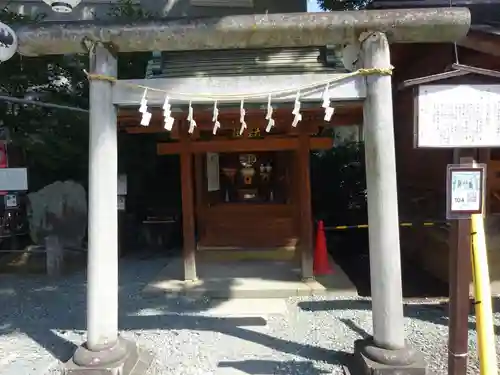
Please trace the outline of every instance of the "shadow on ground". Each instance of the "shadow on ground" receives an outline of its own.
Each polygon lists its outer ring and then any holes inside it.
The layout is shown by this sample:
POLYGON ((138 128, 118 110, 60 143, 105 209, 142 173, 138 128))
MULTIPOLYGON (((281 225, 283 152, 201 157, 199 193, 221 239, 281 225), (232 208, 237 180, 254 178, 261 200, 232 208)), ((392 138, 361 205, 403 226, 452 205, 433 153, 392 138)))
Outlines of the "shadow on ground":
MULTIPOLYGON (((249 327, 264 326, 268 323, 261 317, 230 317, 224 318, 196 315, 216 306, 225 300, 216 299, 191 299, 183 297, 169 297, 165 295, 152 297, 140 296, 141 291, 146 283, 165 266, 168 260, 158 259, 139 261, 135 259, 131 261, 122 261, 120 265, 120 309, 119 316, 121 329, 126 331, 141 330, 176 330, 209 331, 217 332, 266 347, 281 352, 302 357, 304 361, 249 360, 220 362, 219 366, 222 370, 229 367, 251 374, 291 374, 295 373, 324 374, 323 370, 314 367, 313 360, 353 368, 353 355, 348 352, 334 350, 275 337, 265 333, 253 330, 249 327)), ((7 335, 14 332, 24 333, 62 362, 68 360, 76 348, 74 344, 64 338, 66 331, 85 331, 86 294, 85 273, 81 273, 56 280, 51 280, 45 277, 0 276, 0 335, 7 335)), ((448 322, 446 304, 406 304, 404 316, 445 326, 448 322), (427 309, 426 314, 421 314, 422 308, 427 309)), ((346 300, 299 301, 299 308, 306 311, 354 310, 367 311, 371 310, 371 302, 367 300, 346 300)), ((370 335, 349 319, 341 319, 340 322, 363 338, 370 335)), ((494 310, 500 313, 500 299, 494 299, 494 310)), ((225 285, 218 286, 227 288, 231 287, 224 278, 225 285)), ((475 325, 470 323, 469 329, 474 329, 475 325)), ((495 330, 500 333, 498 325, 495 330)))
MULTIPOLYGON (((266 319, 259 317, 230 317, 224 318, 196 315, 223 302, 223 300, 205 299, 196 300, 177 296, 145 297, 139 295, 143 287, 168 262, 156 259, 147 261, 121 261, 120 266, 120 284, 119 297, 120 301, 119 322, 120 329, 125 331, 142 330, 184 330, 217 332, 267 347, 280 352, 303 357, 305 362, 277 362, 262 360, 235 362, 221 362, 220 368, 234 367, 251 374, 281 374, 302 373, 306 369, 308 374, 323 374, 321 369, 313 369, 314 365, 311 361, 319 361, 344 366, 351 366, 351 354, 306 344, 289 341, 247 328, 267 325, 266 319)), ((63 337, 69 332, 86 330, 86 294, 85 273, 81 273, 56 280, 52 280, 41 276, 0 276, 0 302, 3 307, 0 313, 0 335, 7 335, 13 333, 24 333, 59 360, 63 362, 68 361, 77 346, 63 337)), ((221 280, 226 283, 225 288, 231 287, 226 280, 221 280)))
MULTIPOLYGON (((359 295, 363 297, 371 297, 370 282, 370 269, 369 256, 368 233, 367 229, 359 229, 359 230, 340 232, 331 232, 327 234, 328 245, 328 249, 333 258, 346 274, 355 286, 359 295)), ((416 267, 414 262, 407 260, 402 252, 401 266, 402 271, 403 298, 421 298, 444 297, 448 296, 448 284, 441 281, 420 267, 416 267)))
MULTIPOLYGON (((404 315, 409 318, 426 321, 431 323, 448 326, 447 302, 440 303, 432 303, 404 304, 404 315), (426 314, 422 314, 422 309, 426 309, 426 314)), ((323 301, 311 301, 299 302, 299 307, 303 310, 313 312, 338 310, 360 310, 371 311, 372 307, 371 301, 367 300, 327 300, 323 301)), ((366 337, 368 334, 355 325, 352 321, 342 321, 354 331, 356 331, 361 337, 366 337)), ((500 313, 500 298, 498 297, 492 300, 493 313, 500 313)), ((477 329, 475 323, 469 322, 469 329, 473 330, 477 329)), ((500 335, 500 326, 495 325, 495 335, 500 335)), ((474 314, 473 309, 470 314, 474 314)))

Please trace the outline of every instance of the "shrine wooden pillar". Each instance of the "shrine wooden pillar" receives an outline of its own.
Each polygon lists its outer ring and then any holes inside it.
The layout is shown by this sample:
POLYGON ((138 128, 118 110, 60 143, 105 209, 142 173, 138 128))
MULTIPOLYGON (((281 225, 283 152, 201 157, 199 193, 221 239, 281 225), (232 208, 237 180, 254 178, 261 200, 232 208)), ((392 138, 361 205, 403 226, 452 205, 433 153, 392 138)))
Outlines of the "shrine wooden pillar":
POLYGON ((204 200, 205 196, 204 191, 204 187, 206 186, 204 182, 203 159, 203 154, 199 153, 193 155, 194 159, 194 173, 195 195, 195 217, 196 227, 199 235, 202 230, 201 225, 202 225, 201 212, 203 209, 204 200))
POLYGON ((301 255, 301 271, 303 279, 310 279, 314 277, 313 270, 313 224, 311 200, 310 171, 310 136, 304 132, 301 132, 298 137, 299 139, 299 145, 296 152, 297 158, 297 177, 300 219, 299 217, 300 235, 299 243, 301 255))
POLYGON ((180 157, 181 183, 182 215, 183 241, 184 281, 192 281, 197 280, 195 252, 196 245, 194 208, 195 208, 194 196, 193 161, 193 155, 190 148, 190 139, 186 129, 182 129, 180 136, 180 142, 182 146, 180 157))

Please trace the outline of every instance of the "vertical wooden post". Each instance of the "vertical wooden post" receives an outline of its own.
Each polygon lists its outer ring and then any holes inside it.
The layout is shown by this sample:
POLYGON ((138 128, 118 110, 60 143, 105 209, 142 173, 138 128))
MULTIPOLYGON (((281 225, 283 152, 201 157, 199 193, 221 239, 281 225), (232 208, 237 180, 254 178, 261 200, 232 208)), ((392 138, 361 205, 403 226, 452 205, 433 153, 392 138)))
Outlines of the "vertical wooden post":
POLYGON ((297 152, 297 171, 298 169, 297 181, 299 193, 300 221, 300 237, 301 261, 302 279, 310 279, 314 277, 313 270, 313 223, 311 201, 310 170, 310 160, 309 135, 302 132, 299 135, 299 146, 297 152))
POLYGON ((183 249, 184 271, 184 280, 189 281, 193 281, 197 279, 196 268, 195 249, 196 245, 195 232, 194 203, 193 174, 193 159, 190 147, 190 140, 185 128, 181 129, 180 140, 182 144, 182 150, 180 156, 181 182, 182 212, 183 236, 183 249))
MULTIPOLYGON (((448 374, 453 375, 464 375, 467 373, 468 351, 468 317, 470 308, 469 295, 469 287, 471 280, 471 260, 470 255, 471 237, 471 219, 454 220, 451 233, 451 242, 449 257, 449 309, 448 313, 449 317, 448 364, 448 374)), ((474 158, 465 155, 471 155, 470 151, 464 150, 456 150, 454 153, 454 163, 467 164, 472 164, 474 158)))
POLYGON ((294 261, 296 265, 302 265, 301 237, 301 233, 302 227, 301 222, 300 191, 300 185, 301 183, 299 171, 299 162, 300 156, 297 149, 291 152, 290 159, 292 162, 290 170, 291 170, 291 201, 293 209, 293 217, 294 233, 297 240, 294 253, 294 261))
POLYGON ((203 154, 194 154, 194 173, 195 195, 195 220, 199 236, 201 236, 201 232, 203 231, 202 225, 201 214, 203 208, 204 200, 204 187, 207 185, 204 183, 203 162, 203 154))
MULTIPOLYGON (((478 150, 478 157, 477 161, 480 163, 484 163, 487 167, 487 171, 486 172, 488 177, 488 171, 489 163, 491 159, 491 149, 489 148, 481 148, 479 149, 478 150)), ((488 181, 488 179, 486 179, 485 195, 484 200, 483 209, 484 217, 488 217, 487 216, 490 210, 490 191, 488 181)))

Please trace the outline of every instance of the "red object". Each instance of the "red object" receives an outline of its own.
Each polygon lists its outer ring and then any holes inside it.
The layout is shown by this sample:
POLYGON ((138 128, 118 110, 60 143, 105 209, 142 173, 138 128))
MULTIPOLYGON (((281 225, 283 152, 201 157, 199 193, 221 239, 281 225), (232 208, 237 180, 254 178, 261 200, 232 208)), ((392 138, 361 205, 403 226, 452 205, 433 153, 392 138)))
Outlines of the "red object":
POLYGON ((332 274, 333 271, 329 263, 329 259, 327 249, 326 238, 324 228, 324 224, 321 219, 318 223, 316 239, 314 255, 313 268, 314 275, 321 275, 332 274))
MULTIPOLYGON (((6 142, 0 141, 0 168, 8 168, 8 164, 7 147, 6 142)), ((0 191, 0 196, 6 195, 8 193, 5 191, 0 191)))
POLYGON ((7 147, 5 143, 0 141, 0 168, 8 168, 7 147))

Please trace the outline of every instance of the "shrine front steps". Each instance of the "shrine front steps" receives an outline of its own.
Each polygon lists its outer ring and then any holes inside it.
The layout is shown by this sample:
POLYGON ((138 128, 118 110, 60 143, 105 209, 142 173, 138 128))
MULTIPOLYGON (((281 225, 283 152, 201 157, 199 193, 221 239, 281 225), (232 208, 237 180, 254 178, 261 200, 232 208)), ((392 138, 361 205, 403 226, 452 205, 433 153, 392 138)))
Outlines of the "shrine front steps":
POLYGON ((236 298, 252 299, 257 298, 282 298, 319 295, 357 296, 357 291, 354 285, 340 267, 332 262, 333 274, 317 277, 313 280, 301 280, 301 271, 299 266, 293 262, 287 261, 272 261, 268 260, 246 261, 206 262, 197 259, 196 263, 197 275, 197 280, 183 280, 183 258, 179 257, 171 260, 150 283, 146 285, 142 292, 147 295, 160 294, 171 296, 186 296, 193 298, 231 299, 236 298))
POLYGON ((292 261, 296 260, 296 246, 267 248, 252 248, 230 247, 216 247, 202 246, 198 245, 198 250, 196 254, 197 260, 208 262, 223 262, 264 260, 275 261, 292 261))

